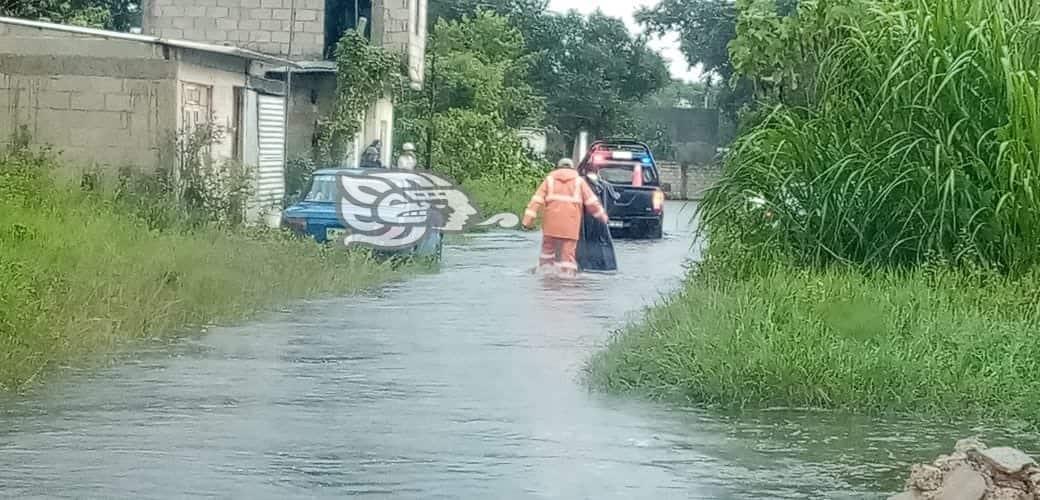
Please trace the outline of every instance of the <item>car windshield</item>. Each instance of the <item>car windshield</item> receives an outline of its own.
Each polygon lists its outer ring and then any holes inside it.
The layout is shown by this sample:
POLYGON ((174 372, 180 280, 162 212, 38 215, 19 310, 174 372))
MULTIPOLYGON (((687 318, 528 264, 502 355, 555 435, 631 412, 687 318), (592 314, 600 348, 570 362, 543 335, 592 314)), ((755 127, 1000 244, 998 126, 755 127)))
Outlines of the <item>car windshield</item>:
POLYGON ((337 192, 336 177, 333 175, 320 175, 313 178, 311 188, 304 200, 311 202, 332 202, 336 200, 337 192))
MULTIPOLYGON (((602 166, 599 170, 599 176, 612 184, 632 184, 633 172, 636 163, 610 163, 602 166)), ((651 183, 654 181, 653 172, 651 168, 642 168, 643 184, 651 183)))

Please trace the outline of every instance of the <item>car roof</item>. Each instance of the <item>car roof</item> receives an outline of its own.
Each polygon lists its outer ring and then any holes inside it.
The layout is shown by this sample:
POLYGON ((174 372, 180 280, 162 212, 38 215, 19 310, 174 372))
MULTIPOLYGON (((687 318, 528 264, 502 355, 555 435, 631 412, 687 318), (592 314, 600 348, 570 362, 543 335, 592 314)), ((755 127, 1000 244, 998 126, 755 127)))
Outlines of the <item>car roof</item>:
POLYGON ((625 147, 637 147, 650 152, 651 148, 645 142, 629 138, 607 138, 598 140, 589 145, 590 149, 596 147, 612 148, 625 147))
POLYGON ((340 173, 360 173, 369 170, 375 170, 370 168, 339 167, 334 167, 332 168, 323 168, 315 170, 312 175, 334 175, 340 173))

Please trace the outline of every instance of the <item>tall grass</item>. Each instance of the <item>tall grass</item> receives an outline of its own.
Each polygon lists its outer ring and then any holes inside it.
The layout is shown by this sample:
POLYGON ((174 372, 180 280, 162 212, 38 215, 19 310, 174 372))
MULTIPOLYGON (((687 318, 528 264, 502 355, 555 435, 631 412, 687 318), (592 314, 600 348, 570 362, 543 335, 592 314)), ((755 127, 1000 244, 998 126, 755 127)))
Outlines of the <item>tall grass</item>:
POLYGON ((810 103, 804 107, 778 106, 761 125, 735 142, 722 179, 708 194, 701 208, 710 231, 735 235, 754 251, 781 251, 798 263, 812 265, 846 261, 870 266, 913 265, 932 260, 992 267, 1008 272, 1025 272, 1040 261, 1040 21, 1040 2, 1029 0, 876 0, 856 2, 842 22, 847 35, 819 50, 810 103), (749 217, 743 202, 752 194, 763 195, 775 215, 776 227, 749 217))
POLYGON ((700 208, 709 243, 706 258, 675 298, 649 311, 645 321, 626 328, 589 365, 589 378, 597 387, 729 407, 778 405, 1019 417, 1040 424, 1040 385, 1035 376, 1040 366, 1040 311, 1036 285, 1040 264, 1040 3, 1033 0, 804 0, 810 16, 823 36, 805 38, 800 55, 812 72, 797 91, 798 106, 783 102, 733 144, 720 182, 709 191, 700 208), (766 199, 764 210, 748 203, 750 196, 766 199))
POLYGON ((184 326, 242 318, 289 298, 356 291, 393 277, 397 274, 386 265, 373 262, 365 255, 274 235, 254 234, 204 227, 188 230, 150 228, 147 220, 124 213, 121 204, 106 196, 53 186, 47 175, 47 158, 24 154, 0 156, 0 291, 0 390, 17 389, 38 380, 56 365, 84 359, 87 354, 107 352, 134 338, 169 334, 184 326))
POLYGON ((1017 418, 1040 424, 1040 380, 1036 376, 1040 367, 1040 312, 1034 274, 1025 279, 982 282, 948 271, 881 272, 865 274, 849 269, 818 271, 778 267, 773 271, 735 280, 704 277, 689 281, 679 295, 650 311, 646 320, 615 335, 607 349, 597 354, 588 365, 590 381, 597 388, 726 408, 782 406, 834 408, 875 413, 906 412, 951 416, 975 415, 986 417, 1017 418))

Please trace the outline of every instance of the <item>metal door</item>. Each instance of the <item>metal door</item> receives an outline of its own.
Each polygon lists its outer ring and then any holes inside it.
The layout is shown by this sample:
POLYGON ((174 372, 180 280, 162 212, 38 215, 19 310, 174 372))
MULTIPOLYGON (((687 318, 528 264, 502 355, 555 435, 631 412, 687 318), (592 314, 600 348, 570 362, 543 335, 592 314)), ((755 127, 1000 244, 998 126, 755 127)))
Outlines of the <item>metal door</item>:
POLYGON ((285 128, 285 101, 284 97, 259 94, 257 98, 257 117, 258 121, 257 130, 257 169, 256 200, 263 206, 281 202, 284 195, 284 169, 286 133, 285 128))

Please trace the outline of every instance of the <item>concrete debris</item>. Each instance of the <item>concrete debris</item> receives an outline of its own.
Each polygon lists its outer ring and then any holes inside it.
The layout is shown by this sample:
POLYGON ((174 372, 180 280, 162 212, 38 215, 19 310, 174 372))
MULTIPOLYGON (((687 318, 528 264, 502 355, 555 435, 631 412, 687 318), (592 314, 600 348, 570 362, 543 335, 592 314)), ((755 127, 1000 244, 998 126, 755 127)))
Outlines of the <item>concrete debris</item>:
POLYGON ((1013 475, 1020 473, 1026 466, 1036 465, 1036 463, 1031 457, 1017 449, 1006 447, 997 447, 971 451, 970 450, 969 455, 976 454, 992 467, 1005 474, 1013 475))
POLYGON ((952 454, 940 456, 931 464, 917 464, 912 467, 903 492, 888 499, 890 500, 1040 500, 1040 467, 1030 456, 1015 448, 1003 447, 990 448, 976 438, 970 438, 957 441, 952 454))

